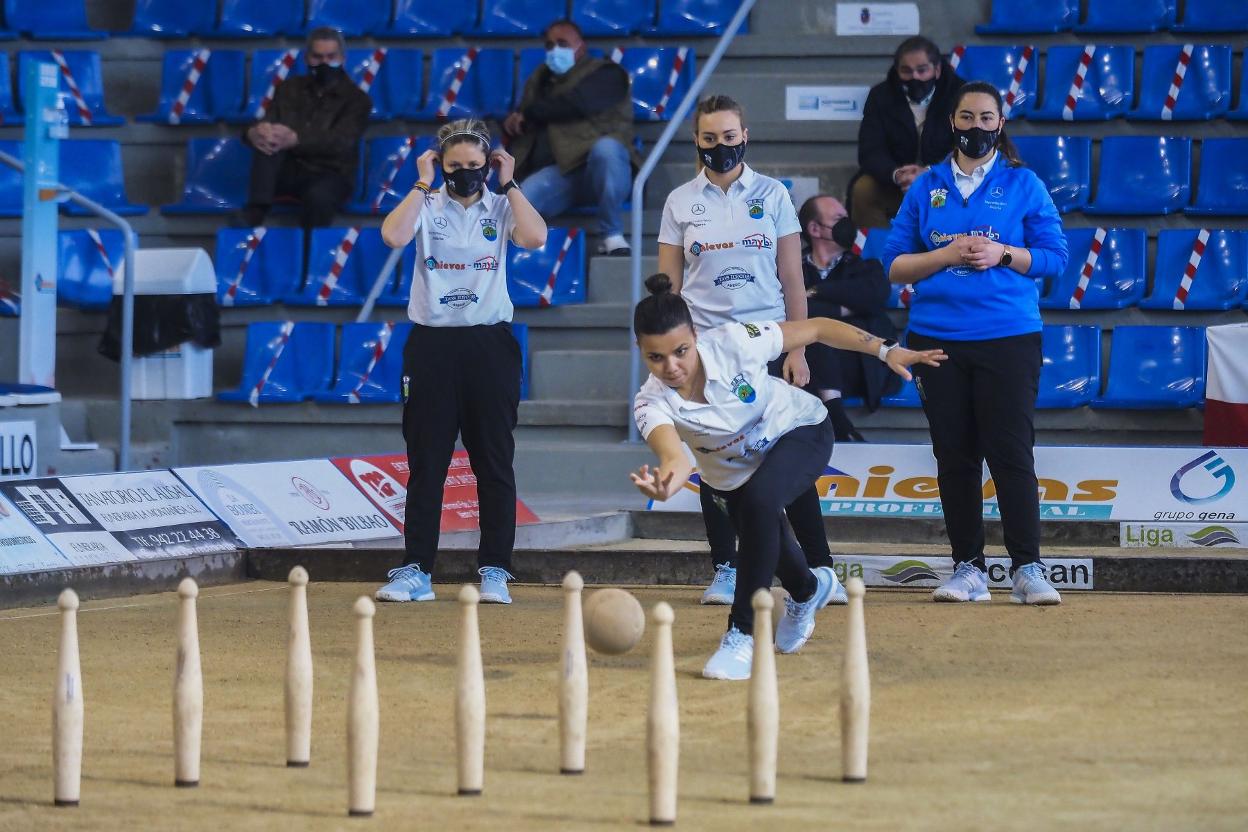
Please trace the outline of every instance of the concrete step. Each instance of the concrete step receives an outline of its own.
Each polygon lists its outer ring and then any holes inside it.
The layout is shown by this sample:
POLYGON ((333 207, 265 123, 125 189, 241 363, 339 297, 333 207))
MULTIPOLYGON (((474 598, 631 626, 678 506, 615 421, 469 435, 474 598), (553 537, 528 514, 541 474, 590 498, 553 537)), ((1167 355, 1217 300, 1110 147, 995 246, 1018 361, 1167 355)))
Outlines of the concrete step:
MULTIPOLYGON (((593 257, 589 265, 589 294, 591 301, 622 303, 627 307, 631 302, 632 258, 593 257)), ((657 270, 657 256, 643 256, 642 261, 642 280, 657 270)), ((624 325, 631 326, 631 311, 624 325)))
POLYGON ((521 425, 558 427, 562 426, 571 427, 589 426, 594 427, 626 427, 629 413, 627 400, 530 400, 521 402, 519 420, 521 425))
POLYGON ((530 394, 534 400, 577 400, 620 400, 626 396, 625 386, 628 382, 628 353, 622 348, 618 350, 548 350, 535 353, 530 361, 532 370, 530 394))
POLYGON ((573 494, 595 497, 612 496, 624 501, 621 505, 644 505, 644 501, 629 479, 628 474, 644 464, 654 462, 653 455, 645 445, 622 442, 556 442, 524 442, 517 445, 515 460, 518 487, 521 494, 573 494))

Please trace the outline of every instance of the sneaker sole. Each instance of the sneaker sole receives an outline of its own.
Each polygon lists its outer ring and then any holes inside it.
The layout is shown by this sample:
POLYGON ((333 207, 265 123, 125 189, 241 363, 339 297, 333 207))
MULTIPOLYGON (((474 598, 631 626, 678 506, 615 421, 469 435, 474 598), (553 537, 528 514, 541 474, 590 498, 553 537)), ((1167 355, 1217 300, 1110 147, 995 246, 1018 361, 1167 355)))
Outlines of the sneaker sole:
POLYGON ((379 601, 394 603, 424 602, 435 600, 435 593, 430 593, 417 597, 413 597, 409 596, 405 598, 379 591, 375 593, 374 598, 379 601))
POLYGON ((746 681, 751 677, 748 675, 742 677, 730 676, 724 673, 715 671, 707 671, 705 668, 702 673, 703 678, 720 681, 746 681))
POLYGON ((1035 600, 1026 599, 1010 594, 1011 602, 1020 605, 1051 606, 1060 605, 1062 602, 1060 596, 1055 598, 1051 597, 1045 597, 1035 600))
POLYGON ((730 596, 716 595, 710 596, 704 595, 700 601, 700 605, 731 605, 734 599, 730 596))
POLYGON ((507 605, 511 604, 512 600, 509 598, 504 599, 503 597, 493 594, 482 594, 480 597, 480 603, 498 604, 507 605))
POLYGON ((932 596, 934 602, 941 603, 982 603, 991 601, 991 595, 988 593, 965 598, 960 598, 947 593, 942 595, 938 589, 932 596))

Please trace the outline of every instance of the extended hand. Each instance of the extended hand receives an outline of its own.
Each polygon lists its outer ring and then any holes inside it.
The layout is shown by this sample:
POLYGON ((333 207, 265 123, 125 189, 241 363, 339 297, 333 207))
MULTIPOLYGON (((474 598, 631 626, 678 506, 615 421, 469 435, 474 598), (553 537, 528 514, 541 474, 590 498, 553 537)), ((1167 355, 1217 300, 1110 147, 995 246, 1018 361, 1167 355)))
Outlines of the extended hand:
POLYGON ((658 477, 658 468, 652 472, 648 465, 644 465, 635 473, 630 473, 630 478, 642 494, 653 500, 666 501, 671 495, 671 487, 675 472, 670 472, 660 481, 658 477))
POLYGON ((916 364, 923 364, 935 367, 948 358, 944 351, 939 349, 920 351, 914 351, 901 347, 896 347, 888 352, 886 363, 892 371, 908 381, 912 379, 912 375, 907 368, 916 364))
POLYGON ((498 183, 500 187, 505 185, 513 180, 515 168, 515 159, 505 150, 500 148, 491 152, 489 158, 489 163, 498 169, 498 183))

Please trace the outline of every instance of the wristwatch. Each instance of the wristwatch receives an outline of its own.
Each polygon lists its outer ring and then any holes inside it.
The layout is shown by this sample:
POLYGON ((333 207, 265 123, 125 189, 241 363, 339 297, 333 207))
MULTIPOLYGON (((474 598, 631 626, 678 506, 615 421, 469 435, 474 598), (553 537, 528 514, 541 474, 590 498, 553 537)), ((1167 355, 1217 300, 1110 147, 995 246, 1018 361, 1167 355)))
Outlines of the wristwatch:
POLYGON ((899 346, 899 342, 894 339, 884 339, 879 349, 878 356, 879 360, 883 362, 887 362, 887 356, 891 351, 899 346))
POLYGON ((520 186, 514 178, 500 188, 499 193, 501 195, 506 195, 511 189, 520 189, 520 186))
POLYGON ((1011 250, 1008 246, 1003 246, 1003 253, 998 265, 1007 267, 1011 265, 1013 258, 1011 250))

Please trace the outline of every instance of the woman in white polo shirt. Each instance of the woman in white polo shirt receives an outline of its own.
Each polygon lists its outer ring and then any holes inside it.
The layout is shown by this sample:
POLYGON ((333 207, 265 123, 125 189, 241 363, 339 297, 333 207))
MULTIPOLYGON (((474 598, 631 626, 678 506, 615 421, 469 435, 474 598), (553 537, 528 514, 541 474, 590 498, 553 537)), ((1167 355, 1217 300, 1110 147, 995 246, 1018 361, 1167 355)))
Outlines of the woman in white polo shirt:
POLYGON ((444 125, 438 132, 438 149, 426 151, 417 160, 419 182, 382 223, 383 240, 396 249, 416 240, 416 259, 408 312, 414 326, 404 348, 403 425, 410 471, 405 518, 405 559, 375 596, 381 601, 432 601, 431 577, 438 549, 444 483, 457 436, 461 435, 477 481, 481 535, 478 555, 482 602, 511 603, 507 584, 515 533, 514 431, 520 394, 521 354, 510 328, 513 309, 506 287, 507 241, 528 249, 540 248, 546 242, 547 226, 514 182, 514 159, 503 150, 490 151, 490 136, 480 120, 460 120, 444 125), (491 166, 498 170, 499 194, 491 193, 484 183, 491 166), (433 191, 435 165, 440 165, 445 187, 433 191))
POLYGON ((753 646, 753 594, 778 578, 789 594, 776 635, 776 648, 783 653, 796 652, 812 635, 815 615, 838 583, 831 566, 811 568, 785 522, 785 508, 821 476, 835 442, 830 420, 821 400, 768 374, 768 363, 784 353, 817 342, 836 348, 876 355, 907 380, 909 366, 920 363, 935 366, 946 357, 940 350, 914 352, 841 322, 824 318, 779 323, 766 319, 698 329, 686 302, 672 292, 672 282, 660 273, 645 282, 650 294, 634 310, 634 331, 650 375, 635 398, 634 414, 639 429, 660 462, 656 469, 644 466, 630 478, 648 498, 663 501, 683 488, 693 469, 682 443, 692 450, 706 490, 723 503, 740 537, 739 575, 727 631, 702 672, 709 679, 746 679, 751 673, 753 646))

